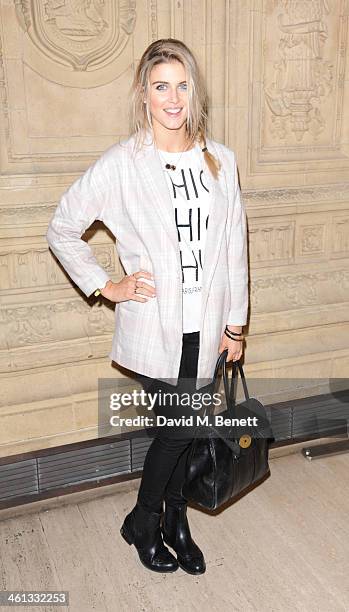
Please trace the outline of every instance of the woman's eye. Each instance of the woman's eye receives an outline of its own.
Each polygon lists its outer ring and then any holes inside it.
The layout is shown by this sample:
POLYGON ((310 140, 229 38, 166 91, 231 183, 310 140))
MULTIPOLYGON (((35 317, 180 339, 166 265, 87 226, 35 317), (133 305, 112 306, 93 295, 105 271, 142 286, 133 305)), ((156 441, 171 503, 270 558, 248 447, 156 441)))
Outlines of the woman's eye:
MULTIPOLYGON (((166 89, 166 84, 158 84, 156 88, 157 90, 162 91, 165 89, 166 89)), ((180 85, 179 84, 179 88, 184 89, 182 90, 187 90, 187 85, 188 84, 184 83, 180 85)))

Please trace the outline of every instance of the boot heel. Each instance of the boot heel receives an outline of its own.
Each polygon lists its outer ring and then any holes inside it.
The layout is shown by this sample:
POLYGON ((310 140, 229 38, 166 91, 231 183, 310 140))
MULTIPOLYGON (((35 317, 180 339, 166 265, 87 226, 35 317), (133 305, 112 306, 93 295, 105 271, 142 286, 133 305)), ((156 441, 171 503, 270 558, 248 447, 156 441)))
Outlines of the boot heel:
POLYGON ((122 536, 129 545, 133 544, 133 539, 130 534, 125 527, 126 526, 122 526, 120 529, 120 532, 122 536))
POLYGON ((172 572, 178 569, 179 565, 176 557, 164 546, 162 538, 160 524, 161 513, 150 511, 143 507, 137 503, 133 509, 126 517, 120 529, 120 533, 128 544, 134 544, 141 562, 146 568, 158 572, 172 572))

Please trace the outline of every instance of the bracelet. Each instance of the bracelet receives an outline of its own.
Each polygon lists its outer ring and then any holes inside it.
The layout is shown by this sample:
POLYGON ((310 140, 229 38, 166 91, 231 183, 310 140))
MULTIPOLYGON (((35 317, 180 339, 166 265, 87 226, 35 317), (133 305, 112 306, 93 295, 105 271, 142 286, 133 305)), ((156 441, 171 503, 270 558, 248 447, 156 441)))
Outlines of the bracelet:
POLYGON ((228 333, 228 334, 232 336, 243 337, 243 333, 242 332, 240 333, 230 331, 227 327, 226 327, 224 331, 228 333))
POLYGON ((244 336, 241 336, 241 338, 234 337, 230 335, 228 330, 225 330, 224 332, 227 337, 232 340, 239 341, 237 342, 242 342, 244 340, 244 336))
POLYGON ((228 329, 228 327, 227 325, 225 329, 231 334, 234 335, 241 336, 243 335, 241 331, 239 334, 238 332, 234 332, 228 329))

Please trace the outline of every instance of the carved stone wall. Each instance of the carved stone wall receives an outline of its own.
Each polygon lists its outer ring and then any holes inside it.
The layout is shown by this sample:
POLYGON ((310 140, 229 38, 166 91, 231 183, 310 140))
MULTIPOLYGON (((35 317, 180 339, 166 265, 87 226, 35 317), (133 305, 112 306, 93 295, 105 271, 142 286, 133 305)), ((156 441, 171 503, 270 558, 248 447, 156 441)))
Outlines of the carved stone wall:
MULTIPOLYGON (((349 371, 349 263, 349 163, 348 0, 137 0, 100 0, 73 2, 69 0, 1 0, 0 13, 0 457, 97 436, 97 378, 123 376, 127 384, 127 372, 112 367, 108 359, 114 322, 112 306, 88 301, 73 284, 48 250, 44 233, 62 192, 111 144, 127 134, 127 95, 136 63, 150 41, 169 36, 182 39, 194 50, 205 76, 210 98, 210 136, 232 148, 237 154, 241 186, 248 216, 251 295, 250 317, 245 353, 245 370, 248 375, 279 377, 346 377, 349 371)), ((123 275, 111 235, 97 222, 85 235, 100 262, 116 281, 123 275)))

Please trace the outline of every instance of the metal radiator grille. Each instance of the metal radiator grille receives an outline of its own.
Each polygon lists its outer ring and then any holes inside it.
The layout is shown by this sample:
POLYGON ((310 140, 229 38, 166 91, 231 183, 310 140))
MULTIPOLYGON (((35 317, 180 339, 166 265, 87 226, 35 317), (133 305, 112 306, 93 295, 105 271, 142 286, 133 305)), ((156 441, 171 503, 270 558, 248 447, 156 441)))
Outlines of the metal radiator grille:
POLYGON ((15 496, 21 496, 37 494, 39 491, 39 486, 37 474, 37 463, 36 459, 29 459, 31 460, 19 461, 3 465, 0 466, 0 500, 6 500, 15 496))
POLYGON ((122 440, 104 445, 101 444, 94 447, 80 448, 67 452, 62 452, 51 455, 38 458, 38 472, 40 491, 71 485, 93 480, 98 480, 123 473, 131 472, 131 465, 130 440, 122 440))
MULTIPOLYGON (((0 508, 35 500, 46 493, 52 496, 56 490, 60 494, 64 488, 71 488, 88 483, 98 483, 104 479, 130 474, 141 471, 147 451, 152 439, 140 431, 131 433, 128 438, 115 438, 112 442, 104 443, 93 441, 82 446, 77 443, 76 448, 62 449, 51 449, 38 452, 38 456, 27 460, 0 460, 0 508)), ((339 425, 346 432, 349 415, 349 390, 340 393, 309 397, 266 406, 267 414, 270 420, 275 438, 274 446, 300 439, 305 440, 331 434, 331 430, 337 434, 339 425)))

